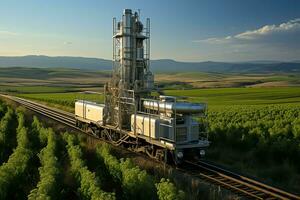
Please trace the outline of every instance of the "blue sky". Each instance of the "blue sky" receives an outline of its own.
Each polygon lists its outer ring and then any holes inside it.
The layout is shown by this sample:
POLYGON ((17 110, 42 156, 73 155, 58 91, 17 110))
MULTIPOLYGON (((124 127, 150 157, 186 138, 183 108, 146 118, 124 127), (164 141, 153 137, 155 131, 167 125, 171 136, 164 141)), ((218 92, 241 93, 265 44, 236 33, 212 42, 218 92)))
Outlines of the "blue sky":
POLYGON ((300 60, 300 1, 296 0, 195 0, 155 0, 149 1, 141 0, 15 0, 0 0, 0 56, 29 55, 72 56, 94 57, 110 59, 112 46, 111 42, 112 22, 112 17, 121 18, 123 8, 141 9, 142 18, 150 17, 151 21, 151 58, 156 59, 165 58, 186 61, 235 61, 262 60, 300 60))

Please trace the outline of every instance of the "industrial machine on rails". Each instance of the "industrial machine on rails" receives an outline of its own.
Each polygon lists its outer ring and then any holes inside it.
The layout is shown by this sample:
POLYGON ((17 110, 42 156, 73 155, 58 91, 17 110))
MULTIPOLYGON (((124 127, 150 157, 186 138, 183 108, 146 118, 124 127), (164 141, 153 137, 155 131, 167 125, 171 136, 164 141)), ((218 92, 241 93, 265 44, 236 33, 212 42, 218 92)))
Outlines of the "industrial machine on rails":
POLYGON ((205 156, 205 150, 209 145, 209 141, 200 127, 204 127, 203 123, 199 122, 199 118, 205 118, 207 106, 205 103, 191 103, 179 101, 173 96, 152 95, 156 90, 154 87, 154 77, 150 70, 150 19, 147 18, 145 28, 140 19, 140 15, 136 12, 133 13, 131 9, 124 9, 123 15, 121 21, 117 22, 115 17, 113 20, 113 67, 111 80, 104 87, 104 104, 99 104, 83 100, 77 100, 75 103, 75 110, 76 126, 116 145, 122 145, 133 150, 145 153, 154 158, 165 161, 173 161, 177 164, 188 156, 192 155, 205 156))

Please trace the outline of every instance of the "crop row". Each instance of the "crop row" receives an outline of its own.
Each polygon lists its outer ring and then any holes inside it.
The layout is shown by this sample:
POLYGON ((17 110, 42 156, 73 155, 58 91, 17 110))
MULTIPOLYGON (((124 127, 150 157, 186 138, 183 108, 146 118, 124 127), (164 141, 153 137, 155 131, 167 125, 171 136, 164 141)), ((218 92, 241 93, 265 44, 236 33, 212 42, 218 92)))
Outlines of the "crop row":
POLYGON ((130 159, 123 159, 119 160, 111 154, 109 145, 103 144, 98 146, 96 152, 97 156, 103 159, 104 163, 115 182, 121 185, 123 193, 122 199, 149 199, 172 200, 177 200, 184 199, 185 195, 183 191, 177 190, 173 183, 172 183, 167 179, 162 179, 159 183, 155 184, 155 182, 152 176, 148 175, 146 171, 141 169, 135 165, 133 163, 130 159))
POLYGON ((15 128, 15 115, 14 111, 10 108, 8 108, 5 115, 3 117, 0 122, 0 163, 5 162, 3 161, 7 160, 7 155, 11 154, 12 150, 15 146, 15 139, 16 133, 15 128))
POLYGON ((71 168, 76 180, 79 185, 79 189, 78 190, 82 198, 82 199, 101 200, 106 200, 115 199, 115 194, 113 193, 109 193, 102 190, 100 186, 100 180, 96 177, 95 173, 91 172, 87 167, 82 158, 83 154, 80 146, 76 144, 76 138, 75 136, 66 134, 65 139, 67 143, 67 149, 69 156, 71 164, 71 168))
POLYGON ((33 127, 40 137, 40 143, 45 143, 45 136, 47 140, 47 145, 40 151, 39 156, 41 167, 39 167, 39 173, 40 179, 36 187, 32 190, 28 196, 28 200, 43 199, 55 199, 58 197, 60 190, 60 185, 58 180, 61 173, 57 156, 57 137, 55 133, 51 129, 47 129, 41 126, 36 117, 34 120, 33 127))
POLYGON ((1 119, 5 113, 7 108, 5 104, 0 100, 0 121, 1 119))
POLYGON ((30 160, 34 154, 31 149, 32 145, 30 141, 29 131, 24 126, 24 116, 22 113, 18 113, 18 122, 19 124, 17 130, 17 147, 9 157, 7 162, 0 166, 0 199, 8 199, 8 194, 15 194, 15 190, 19 187, 22 187, 27 176, 26 172, 27 172, 30 164, 30 160))
POLYGON ((225 163, 232 167, 234 166, 240 169, 250 169, 249 173, 270 179, 274 182, 279 183, 290 182, 284 185, 292 189, 297 187, 300 174, 300 164, 297 159, 300 155, 300 105, 295 104, 293 105, 244 106, 228 106, 211 109, 208 115, 209 126, 208 130, 209 138, 212 143, 211 147, 208 151, 208 157, 225 163), (266 168, 263 166, 271 166, 266 168))
POLYGON ((212 112, 209 113, 209 132, 212 142, 227 144, 238 149, 247 151, 255 149, 257 154, 264 153, 258 157, 261 157, 263 161, 268 157, 275 160, 280 163, 284 160, 289 159, 290 162, 300 163, 295 160, 295 158, 300 156, 300 149, 298 148, 300 144, 300 106, 261 106, 257 107, 241 106, 239 107, 232 107, 212 112), (264 154, 266 157, 262 157, 264 154))

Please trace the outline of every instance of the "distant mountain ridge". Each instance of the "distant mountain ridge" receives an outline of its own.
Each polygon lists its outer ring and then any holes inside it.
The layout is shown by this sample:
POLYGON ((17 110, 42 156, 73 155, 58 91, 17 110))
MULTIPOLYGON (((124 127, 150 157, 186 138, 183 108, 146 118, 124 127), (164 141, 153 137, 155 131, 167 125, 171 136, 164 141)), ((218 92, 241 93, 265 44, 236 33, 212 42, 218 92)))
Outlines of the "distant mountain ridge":
MULTIPOLYGON (((270 61, 262 61, 233 62, 214 62, 210 61, 202 62, 185 62, 177 61, 169 59, 162 59, 158 60, 151 60, 151 70, 155 72, 202 72, 233 73, 258 73, 293 72, 300 72, 300 64, 299 60, 290 62, 270 61)), ((29 55, 31 56, 10 57, 0 56, 0 67, 30 67, 53 68, 70 68, 92 70, 111 70, 112 66, 112 61, 110 60, 96 58, 76 57, 70 57, 66 56, 56 57, 43 56, 29 55)))
POLYGON ((113 63, 109 60, 101 59, 97 58, 75 57, 62 56, 56 57, 52 57, 40 55, 27 55, 29 56, 12 57, 8 57, 0 56, 0 67, 34 67, 51 68, 55 67, 56 68, 71 68, 90 69, 111 70, 112 64, 113 63))

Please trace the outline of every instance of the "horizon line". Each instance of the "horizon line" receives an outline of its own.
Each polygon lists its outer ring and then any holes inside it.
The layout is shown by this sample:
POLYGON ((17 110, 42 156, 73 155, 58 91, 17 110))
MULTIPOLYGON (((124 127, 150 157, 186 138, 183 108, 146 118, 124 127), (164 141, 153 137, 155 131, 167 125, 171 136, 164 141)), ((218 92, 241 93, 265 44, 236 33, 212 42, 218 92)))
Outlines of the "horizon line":
MULTIPOLYGON (((156 59, 150 59, 150 61, 168 60, 177 62, 196 63, 210 62, 229 63, 242 63, 261 62, 276 62, 281 63, 296 62, 300 62, 300 58, 299 60, 295 59, 297 60, 253 60, 235 61, 222 61, 216 60, 218 61, 210 60, 202 60, 196 61, 178 60, 170 58, 158 58, 156 59)), ((80 58, 95 59, 99 59, 103 60, 112 61, 112 59, 109 59, 98 57, 81 56, 59 55, 52 56, 43 54, 29 54, 25 55, 18 55, 12 56, 14 55, 4 56, 0 55, 0 58, 7 57, 5 58, 22 57, 41 57, 60 58, 66 57, 73 58, 80 58)))

